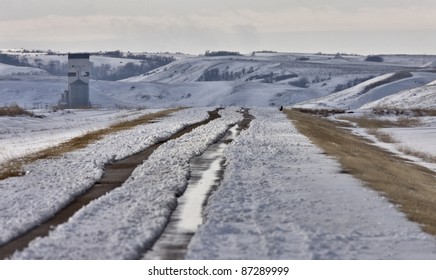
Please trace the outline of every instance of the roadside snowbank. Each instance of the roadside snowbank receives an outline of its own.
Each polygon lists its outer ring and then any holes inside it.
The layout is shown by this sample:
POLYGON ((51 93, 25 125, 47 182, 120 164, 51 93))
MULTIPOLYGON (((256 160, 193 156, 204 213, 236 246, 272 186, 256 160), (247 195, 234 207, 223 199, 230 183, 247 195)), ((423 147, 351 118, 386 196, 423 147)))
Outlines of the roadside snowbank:
POLYGON ((4 243, 16 236, 30 229, 54 214, 78 195, 93 185, 102 176, 104 164, 114 160, 120 159, 138 152, 155 143, 166 138, 190 124, 207 119, 207 108, 195 108, 177 112, 159 122, 137 126, 133 129, 113 134, 82 149, 66 154, 59 158, 38 161, 25 167, 26 176, 10 178, 0 181, 0 222, 2 226, 0 230, 0 244, 4 243))
POLYGON ((14 254, 13 258, 26 259, 125 259, 138 258, 145 248, 151 245, 167 224, 170 214, 177 204, 177 196, 184 192, 189 174, 189 161, 192 157, 201 154, 211 144, 224 134, 230 125, 242 120, 242 116, 234 107, 220 111, 222 118, 213 121, 192 131, 177 139, 169 141, 157 149, 144 164, 135 169, 131 176, 121 187, 94 201, 80 210, 66 223, 57 227, 45 238, 40 238, 32 241, 29 247, 21 252, 14 254))
POLYGON ((212 196, 206 209, 207 219, 193 238, 186 258, 193 259, 436 259, 435 239, 421 231, 419 225, 408 221, 405 216, 379 194, 364 187, 361 182, 346 174, 342 174, 338 163, 325 155, 305 137, 301 135, 284 115, 273 109, 259 109, 250 111, 255 117, 249 129, 243 132, 229 147, 226 153, 227 163, 225 177, 221 186, 212 196))

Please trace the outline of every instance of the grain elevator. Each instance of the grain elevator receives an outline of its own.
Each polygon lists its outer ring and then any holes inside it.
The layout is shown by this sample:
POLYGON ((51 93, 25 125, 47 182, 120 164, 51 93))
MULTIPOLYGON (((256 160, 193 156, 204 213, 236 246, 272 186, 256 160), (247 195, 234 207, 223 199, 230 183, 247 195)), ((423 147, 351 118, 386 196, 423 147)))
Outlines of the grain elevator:
POLYGON ((91 65, 89 58, 91 56, 87 53, 69 53, 68 56, 68 90, 66 98, 68 108, 86 108, 90 107, 89 94, 89 85, 91 65))

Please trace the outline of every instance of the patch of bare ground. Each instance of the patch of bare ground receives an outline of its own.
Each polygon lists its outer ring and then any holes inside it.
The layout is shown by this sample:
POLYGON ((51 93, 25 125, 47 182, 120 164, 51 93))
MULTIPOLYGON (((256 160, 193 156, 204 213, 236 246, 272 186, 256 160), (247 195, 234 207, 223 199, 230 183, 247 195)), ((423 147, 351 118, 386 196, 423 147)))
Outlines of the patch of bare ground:
POLYGON ((346 111, 342 109, 322 109, 304 108, 295 108, 295 110, 297 110, 300 112, 310 114, 325 116, 329 116, 335 114, 344 114, 346 111))
POLYGON ((393 203, 397 205, 402 212, 406 214, 409 219, 420 224, 425 232, 436 235, 436 173, 423 167, 413 164, 369 143, 365 140, 341 128, 340 124, 323 118, 291 110, 284 110, 289 119, 293 121, 299 131, 322 149, 329 155, 336 158, 345 170, 388 198, 393 203))
POLYGON ((28 164, 40 159, 44 159, 56 157, 69 152, 86 147, 86 146, 103 138, 105 136, 117 132, 130 129, 138 125, 153 121, 166 116, 181 109, 179 108, 173 108, 142 116, 133 120, 125 121, 114 124, 106 128, 90 132, 72 139, 61 144, 21 158, 11 160, 1 166, 0 173, 0 181, 9 177, 20 176, 22 175, 22 170, 24 165, 28 164))
POLYGON ((413 108, 409 109, 390 107, 377 107, 373 109, 372 108, 372 113, 376 115, 408 115, 417 117, 424 116, 436 116, 436 109, 428 108, 413 108))

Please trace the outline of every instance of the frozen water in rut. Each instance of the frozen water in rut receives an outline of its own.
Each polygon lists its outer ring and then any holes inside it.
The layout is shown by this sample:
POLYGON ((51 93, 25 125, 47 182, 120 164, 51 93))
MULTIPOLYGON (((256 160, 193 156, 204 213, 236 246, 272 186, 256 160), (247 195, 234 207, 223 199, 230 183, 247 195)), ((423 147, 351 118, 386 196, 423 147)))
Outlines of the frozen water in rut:
POLYGON ((173 213, 170 221, 167 227, 161 236, 154 245, 151 250, 144 255, 144 259, 180 259, 184 258, 190 240, 195 233, 197 229, 203 222, 203 208, 210 193, 219 186, 223 172, 225 159, 223 155, 224 150, 238 135, 241 127, 237 124, 232 126, 218 142, 212 145, 201 155, 194 158, 190 161, 190 177, 186 191, 178 200, 178 206, 173 213))

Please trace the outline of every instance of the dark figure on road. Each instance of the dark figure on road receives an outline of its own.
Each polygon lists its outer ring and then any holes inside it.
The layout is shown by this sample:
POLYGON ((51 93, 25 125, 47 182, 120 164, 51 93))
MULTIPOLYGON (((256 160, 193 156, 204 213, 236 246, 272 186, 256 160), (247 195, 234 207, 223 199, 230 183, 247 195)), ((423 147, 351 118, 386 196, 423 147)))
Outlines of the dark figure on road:
POLYGON ((283 110, 283 106, 280 106, 279 110, 282 111, 283 110))

